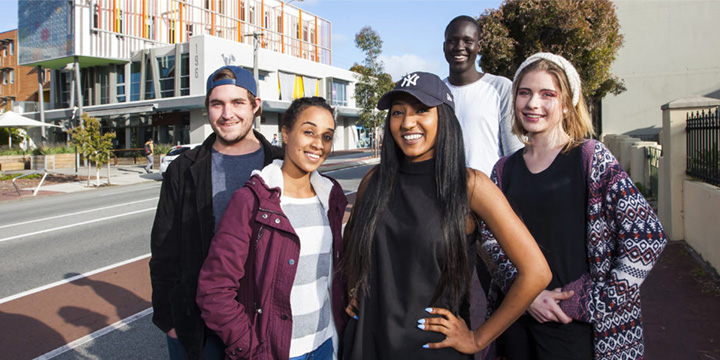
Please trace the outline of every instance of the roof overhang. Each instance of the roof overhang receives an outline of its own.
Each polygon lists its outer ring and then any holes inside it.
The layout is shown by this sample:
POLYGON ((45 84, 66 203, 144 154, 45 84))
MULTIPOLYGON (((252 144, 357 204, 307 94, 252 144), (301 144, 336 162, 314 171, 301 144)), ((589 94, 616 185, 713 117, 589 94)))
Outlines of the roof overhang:
MULTIPOLYGON (((95 117, 119 117, 129 115, 148 115, 156 113, 163 113, 182 110, 204 109, 205 105, 205 95, 193 95, 177 97, 108 104, 88 106, 83 107, 83 111, 89 115, 95 117)), ((268 112, 283 113, 288 109, 291 103, 287 101, 271 100, 262 100, 262 107, 264 112, 268 112)), ((44 117, 46 121, 61 120, 70 119, 73 115, 73 108, 60 109, 44 110, 44 117)), ((359 117, 359 109, 344 107, 336 107, 337 115, 348 117, 359 117)), ((22 115, 39 121, 40 117, 39 112, 33 112, 31 113, 23 113, 22 115)))
MULTIPOLYGON (((20 64, 21 65, 36 67, 37 65, 47 69, 62 70, 69 64, 73 64, 75 60, 75 56, 66 56, 61 58, 47 59, 30 63, 20 64)), ((130 61, 126 59, 106 58, 86 56, 77 56, 80 68, 99 66, 107 66, 113 64, 124 64, 130 61)))

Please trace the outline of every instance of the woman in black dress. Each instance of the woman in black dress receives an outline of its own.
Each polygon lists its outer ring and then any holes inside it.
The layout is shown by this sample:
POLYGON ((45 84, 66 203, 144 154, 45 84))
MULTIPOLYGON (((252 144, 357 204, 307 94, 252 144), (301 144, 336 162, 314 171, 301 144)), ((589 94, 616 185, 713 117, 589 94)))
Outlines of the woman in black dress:
POLYGON ((385 127, 380 165, 369 172, 362 181, 351 217, 345 230, 345 249, 343 264, 353 303, 347 310, 357 320, 351 320, 345 336, 343 355, 345 359, 467 359, 469 355, 482 350, 514 321, 549 282, 551 276, 546 262, 532 237, 514 213, 497 187, 481 172, 466 168, 461 128, 454 114, 453 98, 447 86, 434 74, 416 72, 406 76, 379 100, 378 109, 389 111, 385 127), (469 330, 469 292, 472 266, 475 262, 475 233, 478 220, 483 220, 494 233, 505 253, 519 269, 519 275, 502 304, 489 319, 474 331, 469 330))

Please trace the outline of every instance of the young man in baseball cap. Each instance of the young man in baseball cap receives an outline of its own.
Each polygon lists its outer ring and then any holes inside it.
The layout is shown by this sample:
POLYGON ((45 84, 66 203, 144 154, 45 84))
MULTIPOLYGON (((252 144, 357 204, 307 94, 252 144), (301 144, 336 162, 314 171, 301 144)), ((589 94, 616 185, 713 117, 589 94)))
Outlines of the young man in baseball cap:
POLYGON ((261 114, 261 99, 257 97, 256 83, 251 73, 237 66, 223 66, 207 78, 205 104, 213 133, 198 148, 185 152, 171 163, 165 175, 151 236, 152 257, 150 261, 150 270, 152 286, 153 321, 167 336, 170 359, 225 359, 225 346, 217 336, 206 327, 200 316, 200 311, 195 302, 199 272, 207 253, 218 222, 223 214, 232 194, 248 180, 253 170, 260 169, 282 155, 281 149, 271 145, 259 132, 252 130, 253 118, 261 114))

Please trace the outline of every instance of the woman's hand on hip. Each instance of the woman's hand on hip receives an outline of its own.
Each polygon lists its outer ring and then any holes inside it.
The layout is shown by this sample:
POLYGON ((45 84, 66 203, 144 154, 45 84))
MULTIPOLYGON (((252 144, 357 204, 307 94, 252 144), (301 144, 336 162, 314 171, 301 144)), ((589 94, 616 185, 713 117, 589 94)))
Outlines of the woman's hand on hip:
POLYGON ((446 335, 445 340, 435 343, 430 343, 423 345, 424 348, 433 349, 437 349, 451 347, 460 352, 466 354, 473 354, 481 350, 478 346, 475 339, 474 332, 470 330, 463 319, 454 315, 452 312, 442 308, 428 308, 425 310, 431 314, 440 315, 439 317, 424 318, 418 320, 418 326, 421 330, 438 332, 446 335))

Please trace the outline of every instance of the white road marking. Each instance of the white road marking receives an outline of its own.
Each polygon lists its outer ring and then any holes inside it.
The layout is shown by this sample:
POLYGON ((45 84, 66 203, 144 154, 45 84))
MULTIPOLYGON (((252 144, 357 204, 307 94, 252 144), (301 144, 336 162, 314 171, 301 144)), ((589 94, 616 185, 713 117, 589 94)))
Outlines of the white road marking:
POLYGON ((7 297, 0 299, 0 304, 1 304, 26 296, 74 281, 80 279, 91 276, 95 274, 109 270, 137 261, 150 257, 152 255, 148 253, 134 258, 117 263, 85 273, 66 279, 65 279, 30 290, 7 297))
POLYGON ((127 190, 121 191, 109 192, 105 193, 101 193, 97 195, 98 197, 113 196, 119 194, 131 192, 135 193, 140 190, 144 190, 153 188, 158 187, 160 187, 160 184, 154 184, 154 183, 150 185, 152 186, 148 186, 141 188, 135 188, 127 190))
POLYGON ((149 208, 131 212, 116 215, 108 217, 91 220, 49 229, 18 235, 0 239, 0 242, 3 242, 16 239, 60 230, 74 227, 93 223, 103 221, 110 220, 125 216, 132 215, 148 211, 155 211, 157 207, 149 208))
POLYGON ((47 360, 58 356, 68 351, 72 350, 111 332, 126 326, 135 321, 153 313, 153 308, 148 308, 127 318, 121 320, 83 337, 73 341, 63 346, 38 357, 34 360, 47 360))
POLYGON ((12 224, 4 225, 0 226, 0 229, 17 226, 29 224, 31 223, 44 221, 67 217, 91 212, 95 212, 109 209, 123 206, 135 204, 143 202, 156 200, 160 198, 158 197, 151 198, 125 203, 119 204, 93 209, 86 210, 78 212, 54 216, 32 220, 12 224))

